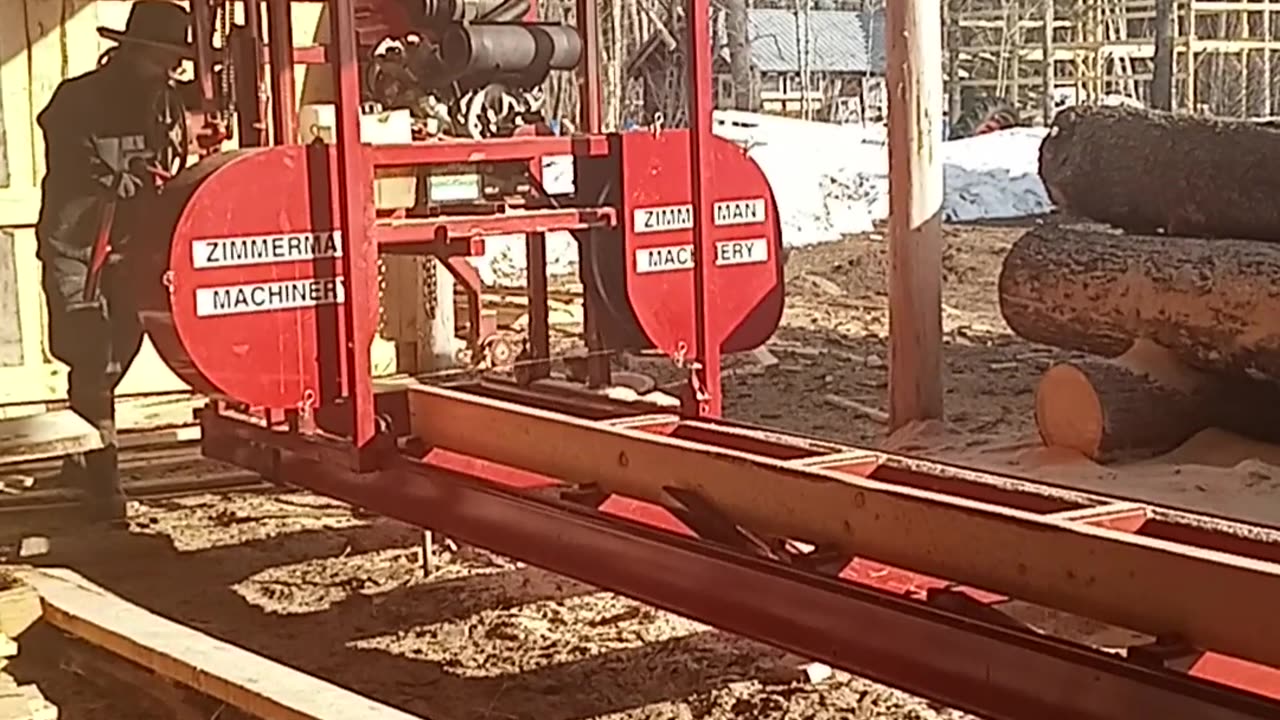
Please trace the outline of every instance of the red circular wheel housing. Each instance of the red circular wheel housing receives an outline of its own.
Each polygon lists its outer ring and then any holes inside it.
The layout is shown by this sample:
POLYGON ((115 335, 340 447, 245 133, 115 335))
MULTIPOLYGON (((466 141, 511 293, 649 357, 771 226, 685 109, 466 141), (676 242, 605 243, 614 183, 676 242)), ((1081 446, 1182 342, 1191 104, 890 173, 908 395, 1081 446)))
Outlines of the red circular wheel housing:
MULTIPOLYGON (((143 259, 143 270, 152 274, 141 294, 143 322, 163 359, 198 392, 265 408, 302 408, 329 402, 340 394, 345 342, 340 317, 346 292, 339 267, 343 238, 334 231, 333 150, 322 146, 283 146, 224 153, 198 164, 166 187, 152 225, 140 240, 152 252, 143 259)), ((359 345, 367 349, 371 337, 359 345)))

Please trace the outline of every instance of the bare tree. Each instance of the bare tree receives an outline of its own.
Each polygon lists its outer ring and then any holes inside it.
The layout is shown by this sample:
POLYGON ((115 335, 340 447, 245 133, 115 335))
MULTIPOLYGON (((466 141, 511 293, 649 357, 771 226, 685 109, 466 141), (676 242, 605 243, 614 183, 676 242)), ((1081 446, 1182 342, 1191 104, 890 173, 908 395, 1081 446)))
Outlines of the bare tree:
POLYGON ((734 107, 739 110, 753 111, 757 106, 755 94, 756 87, 750 53, 750 40, 748 32, 748 12, 746 0, 726 0, 726 37, 728 48, 731 75, 734 88, 734 107))

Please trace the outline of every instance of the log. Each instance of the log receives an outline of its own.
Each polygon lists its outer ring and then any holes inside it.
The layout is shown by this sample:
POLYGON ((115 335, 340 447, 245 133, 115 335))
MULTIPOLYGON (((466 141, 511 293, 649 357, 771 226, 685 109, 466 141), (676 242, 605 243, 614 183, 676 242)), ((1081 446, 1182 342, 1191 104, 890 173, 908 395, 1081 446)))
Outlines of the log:
POLYGON ((1116 361, 1094 358, 1059 363, 1047 370, 1037 387, 1035 397, 1035 421, 1045 446, 1074 450, 1099 463, 1146 459, 1171 451, 1225 415, 1215 401, 1223 397, 1221 385, 1211 377, 1180 365, 1166 350, 1142 341, 1116 361))
POLYGON ((1040 149, 1039 172, 1051 199, 1062 211, 1138 233, 1154 234, 1162 230, 1171 235, 1280 241, 1280 205, 1274 201, 1280 193, 1280 132, 1267 125, 1240 120, 1223 120, 1128 107, 1075 107, 1065 109, 1056 116, 1040 149))
POLYGON ((1129 349, 1134 338, 1144 338, 1170 350, 1181 362, 1197 369, 1280 380, 1280 246, 1261 242, 1124 235, 1079 227, 1046 225, 1032 230, 1015 242, 1004 260, 997 286, 1001 312, 1010 329, 1025 340, 1106 357, 1117 357, 1129 349))

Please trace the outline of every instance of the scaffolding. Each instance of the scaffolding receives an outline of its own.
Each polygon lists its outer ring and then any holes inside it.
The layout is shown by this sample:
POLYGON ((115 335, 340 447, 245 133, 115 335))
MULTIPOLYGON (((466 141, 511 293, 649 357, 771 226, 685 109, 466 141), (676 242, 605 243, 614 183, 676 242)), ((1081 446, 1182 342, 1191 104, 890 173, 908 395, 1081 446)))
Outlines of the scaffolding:
MULTIPOLYGON (((947 72, 951 117, 957 117, 983 99, 1003 98, 1029 116, 1051 114, 1046 96, 1065 95, 1080 103, 1096 103, 1120 97, 1150 105, 1156 51, 1157 7, 1165 0, 947 0, 947 72)), ((1275 59, 1280 46, 1280 0, 1168 0, 1173 110, 1229 117, 1260 118, 1273 116, 1277 103, 1275 59)))

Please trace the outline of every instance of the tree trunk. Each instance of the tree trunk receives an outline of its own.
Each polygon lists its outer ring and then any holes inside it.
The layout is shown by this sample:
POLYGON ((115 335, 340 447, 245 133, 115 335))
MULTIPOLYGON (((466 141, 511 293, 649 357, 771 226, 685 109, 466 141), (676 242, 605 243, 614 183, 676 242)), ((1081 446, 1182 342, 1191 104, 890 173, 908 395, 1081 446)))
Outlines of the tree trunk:
POLYGON ((1052 200, 1061 210, 1138 233, 1212 237, 1224 237, 1280 241, 1280 174, 1280 131, 1256 123, 1205 118, 1126 107, 1075 107, 1059 112, 1040 150, 1040 175, 1052 200))
POLYGON ((1270 383, 1219 377, 1185 367, 1166 349, 1142 340, 1123 356, 1114 360, 1093 358, 1057 364, 1047 371, 1036 389, 1035 416, 1040 435, 1046 446, 1072 449, 1098 462, 1145 459, 1171 451, 1202 431, 1214 426, 1263 441, 1275 441, 1280 435, 1280 390, 1270 383))
POLYGON ((1035 418, 1040 435, 1046 446, 1074 450, 1097 462, 1146 459, 1171 450, 1213 424, 1213 416, 1207 410, 1211 403, 1212 378, 1184 369, 1173 368, 1171 372, 1159 372, 1160 366, 1175 367, 1177 362, 1161 356, 1161 349, 1151 346, 1152 352, 1132 352, 1117 360, 1091 359, 1060 363, 1050 368, 1041 379, 1035 393, 1035 418))
POLYGON ((734 109, 753 112, 756 108, 754 94, 753 72, 751 62, 747 4, 746 0, 728 0, 726 16, 726 35, 731 75, 734 88, 734 109))
POLYGON ((1128 350, 1135 338, 1145 338, 1170 349, 1181 361, 1195 368, 1280 379, 1280 245, 1259 242, 1123 235, 1080 227, 1046 226, 1032 230, 1015 242, 1004 261, 997 289, 1003 317, 1014 333, 1030 341, 1112 358, 1128 350))

